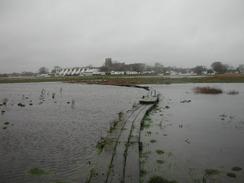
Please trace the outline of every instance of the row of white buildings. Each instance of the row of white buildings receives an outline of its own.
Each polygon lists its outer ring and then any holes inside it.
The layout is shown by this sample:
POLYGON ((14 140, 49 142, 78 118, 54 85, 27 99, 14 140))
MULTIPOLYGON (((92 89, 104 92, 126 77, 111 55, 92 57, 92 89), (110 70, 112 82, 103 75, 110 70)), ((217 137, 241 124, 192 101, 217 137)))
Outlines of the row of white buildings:
MULTIPOLYGON (((87 76, 102 75, 106 75, 106 73, 105 72, 101 72, 99 68, 85 67, 76 67, 72 68, 60 68, 55 72, 57 76, 87 76)), ((152 71, 145 71, 142 73, 134 71, 112 71, 108 74, 113 75, 138 75, 142 74, 143 75, 153 74, 156 72, 152 71)), ((172 71, 169 71, 164 74, 166 75, 197 75, 193 72, 185 73, 184 74, 172 71)))
MULTIPOLYGON (((87 76, 102 75, 106 75, 106 73, 105 72, 101 72, 99 68, 93 67, 74 67, 72 68, 57 68, 55 71, 55 75, 58 76, 87 76)), ((110 70, 109 75, 146 75, 155 74, 155 72, 153 71, 145 71, 141 73, 140 72, 132 71, 111 71, 110 70)), ((190 70, 186 73, 184 73, 172 71, 168 71, 163 74, 159 74, 161 75, 178 76, 192 76, 197 75, 197 74, 190 70)), ((205 71, 201 74, 206 75, 212 75, 216 74, 214 72, 210 74, 205 71)), ((243 66, 241 71, 239 72, 242 73, 244 72, 244 68, 243 66)))
MULTIPOLYGON (((105 72, 101 72, 99 68, 85 67, 76 67, 72 68, 60 68, 55 71, 56 74, 54 75, 61 76, 87 76, 102 75, 106 75, 106 73, 105 72)), ((112 71, 108 74, 113 75, 137 75, 142 74, 140 73, 135 71, 112 71)), ((150 73, 142 73, 143 74, 152 74, 150 73)))
POLYGON ((84 67, 75 67, 73 68, 60 68, 57 72, 56 70, 56 75, 63 76, 84 76, 101 75, 105 75, 105 72, 100 72, 98 68, 84 67))

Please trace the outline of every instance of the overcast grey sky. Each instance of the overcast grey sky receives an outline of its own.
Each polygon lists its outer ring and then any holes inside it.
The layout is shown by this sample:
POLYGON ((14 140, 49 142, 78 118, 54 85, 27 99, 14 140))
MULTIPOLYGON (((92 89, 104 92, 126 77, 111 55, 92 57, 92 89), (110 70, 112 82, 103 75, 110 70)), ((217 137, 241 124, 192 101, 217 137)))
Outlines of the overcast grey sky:
POLYGON ((218 60, 235 66, 244 63, 244 0, 0 0, 0 73, 18 71, 37 71, 40 66, 45 66, 52 68, 55 64, 63 67, 82 66, 91 64, 97 66, 102 65, 105 57, 111 57, 116 60, 129 63, 136 62, 142 62, 149 63, 160 62, 165 65, 188 67, 201 64, 209 66, 213 61, 218 60))

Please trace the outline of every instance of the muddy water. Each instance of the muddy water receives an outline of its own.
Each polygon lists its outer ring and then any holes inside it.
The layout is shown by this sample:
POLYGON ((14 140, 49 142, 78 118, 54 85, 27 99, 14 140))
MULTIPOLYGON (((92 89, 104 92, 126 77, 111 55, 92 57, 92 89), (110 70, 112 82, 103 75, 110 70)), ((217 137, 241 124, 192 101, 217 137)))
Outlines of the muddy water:
POLYGON ((223 183, 227 182, 244 183, 244 84, 175 84, 169 85, 154 86, 162 95, 161 100, 158 106, 149 116, 146 120, 148 125, 143 130, 141 136, 143 143, 143 150, 141 154, 141 169, 143 174, 142 181, 147 182, 152 176, 157 175, 169 180, 174 180, 180 183, 195 183, 210 182, 223 183), (225 93, 218 95, 193 94, 192 89, 196 86, 206 86, 217 86, 225 91, 234 90, 240 91, 238 95, 228 95, 225 93), (242 171, 233 171, 232 167, 241 167, 242 171), (232 173, 231 175, 237 177, 232 177, 227 173, 232 173))
POLYGON ((43 182, 47 183, 64 182, 71 183, 84 182, 87 172, 90 168, 89 165, 96 153, 96 143, 100 137, 105 135, 110 122, 117 118, 117 114, 121 111, 130 109, 133 105, 145 91, 140 89, 110 86, 86 85, 76 84, 52 83, 35 83, 31 84, 0 84, 0 103, 7 97, 7 106, 0 106, 1 111, 5 111, 0 114, 0 183, 14 183, 43 182), (38 168, 45 171, 44 175, 36 176, 31 175, 29 171, 34 168, 38 168), (9 121, 9 125, 4 123, 9 121))

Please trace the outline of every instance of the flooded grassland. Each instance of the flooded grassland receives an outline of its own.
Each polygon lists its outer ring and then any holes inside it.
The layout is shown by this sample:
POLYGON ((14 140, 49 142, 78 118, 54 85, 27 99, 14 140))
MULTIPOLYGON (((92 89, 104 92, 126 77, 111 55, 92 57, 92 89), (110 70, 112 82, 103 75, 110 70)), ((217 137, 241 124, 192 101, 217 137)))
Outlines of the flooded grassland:
MULTIPOLYGON (((29 83, 25 84, 0 84, 0 183, 30 183, 35 182, 42 183, 71 183, 84 182, 98 154, 97 143, 101 138, 106 136, 113 123, 123 111, 125 112, 133 106, 145 92, 143 89, 112 86, 58 83, 29 83)), ((244 85, 240 84, 217 84, 185 84, 155 85, 151 86, 161 94, 159 103, 150 113, 145 116, 140 135, 141 144, 139 149, 140 161, 140 181, 146 183, 226 183, 244 183, 244 85), (198 91, 213 92, 212 87, 218 87, 220 92, 213 91, 219 94, 203 94, 194 92, 194 87, 198 87, 198 91)))
POLYGON ((93 85, 54 83, 29 83, 25 84, 1 84, 0 89, 0 183, 30 183, 34 182, 57 183, 71 183, 84 182, 90 167, 90 163, 96 155, 96 144, 101 137, 106 135, 110 125, 118 116, 119 112, 130 109, 133 105, 145 91, 141 89, 130 88, 111 86, 93 85))
POLYGON ((153 86, 161 93, 161 99, 157 107, 145 118, 143 128, 141 132, 142 150, 140 153, 140 162, 141 182, 157 182, 200 183, 229 183, 231 182, 240 183, 244 182, 244 109, 244 84, 174 84, 172 85, 157 85, 153 86), (192 89, 199 86, 214 86, 223 90, 222 94, 195 94, 192 89))

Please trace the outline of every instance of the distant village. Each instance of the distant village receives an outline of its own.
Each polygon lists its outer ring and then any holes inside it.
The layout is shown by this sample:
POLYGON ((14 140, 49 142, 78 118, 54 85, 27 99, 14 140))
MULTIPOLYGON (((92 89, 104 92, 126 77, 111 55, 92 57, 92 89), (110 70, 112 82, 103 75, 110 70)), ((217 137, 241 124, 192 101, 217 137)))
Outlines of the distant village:
POLYGON ((123 62, 118 62, 111 59, 113 58, 105 58, 105 62, 104 62, 103 66, 99 67, 88 66, 80 67, 71 67, 63 68, 59 66, 55 66, 50 72, 48 68, 44 67, 39 68, 38 72, 34 73, 35 72, 28 72, 5 74, 0 74, 1 77, 28 76, 46 77, 79 76, 96 76, 115 75, 119 76, 120 75, 152 75, 173 76, 199 76, 221 74, 227 73, 244 74, 244 64, 240 65, 236 68, 222 63, 223 62, 213 62, 209 68, 205 66, 200 65, 192 68, 167 67, 166 67, 160 63, 155 63, 153 66, 147 65, 143 63, 139 63, 127 64, 123 62))

